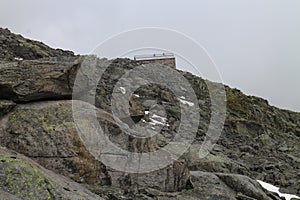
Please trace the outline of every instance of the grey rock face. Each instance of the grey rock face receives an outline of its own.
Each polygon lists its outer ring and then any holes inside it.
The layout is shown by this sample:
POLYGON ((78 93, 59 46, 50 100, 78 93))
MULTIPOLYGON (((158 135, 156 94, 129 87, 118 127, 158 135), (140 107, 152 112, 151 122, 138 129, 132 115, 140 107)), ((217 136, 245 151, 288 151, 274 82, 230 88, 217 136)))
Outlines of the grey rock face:
MULTIPOLYGON (((1 144, 9 148, 19 152, 33 159, 45 167, 58 173, 69 177, 78 182, 94 185, 110 185, 117 186, 121 188, 140 187, 149 187, 158 189, 164 191, 178 191, 184 189, 190 176, 187 168, 182 164, 176 161, 171 166, 153 173, 136 175, 128 175, 108 169, 91 155, 86 149, 76 130, 72 117, 72 101, 52 101, 48 102, 42 102, 23 105, 19 105, 16 109, 4 118, 1 123, 0 140, 1 144), (124 186, 124 181, 127 182, 124 186)), ((98 117, 102 122, 106 122, 104 129, 111 131, 106 134, 113 135, 121 134, 121 131, 116 128, 111 115, 105 112, 101 112, 98 117)), ((130 136, 125 137, 120 137, 116 140, 121 144, 126 144, 127 149, 133 141, 128 140, 130 136)), ((150 147, 151 143, 142 144, 150 147)), ((139 149, 141 148, 138 144, 135 148, 139 149)), ((150 150, 155 148, 151 146, 150 150)))
POLYGON ((13 101, 7 100, 0 100, 0 117, 1 117, 10 112, 16 105, 13 101))
MULTIPOLYGON (((296 194, 300 193, 299 173, 300 143, 299 131, 300 129, 300 114, 295 112, 279 109, 269 105, 267 101, 258 97, 248 96, 236 89, 232 89, 226 86, 227 104, 227 115, 223 131, 215 147, 208 157, 201 160, 197 159, 197 152, 190 158, 191 154, 186 154, 187 158, 181 157, 188 167, 193 170, 200 170, 214 172, 235 173, 249 176, 254 179, 260 179, 277 186, 281 186, 287 192, 296 194)), ((177 98, 165 87, 150 84, 140 88, 133 93, 140 97, 130 99, 131 110, 130 111, 132 115, 143 112, 151 107, 146 102, 150 100, 157 102, 165 108, 167 115, 167 122, 170 126, 164 127, 154 140, 158 146, 162 147, 172 140, 176 133, 176 129, 180 121, 181 111, 177 98)), ((135 68, 140 63, 125 59, 114 59, 97 86, 96 105, 110 112, 110 103, 112 94, 114 87, 120 78, 130 70, 135 68)), ((195 147, 200 147, 205 138, 210 121, 211 114, 209 94, 206 84, 204 80, 189 73, 185 72, 180 72, 191 84, 196 94, 199 101, 200 112, 200 118, 198 130, 194 143, 195 147)), ((144 120, 149 121, 148 115, 145 115, 144 120)))
POLYGON ((7 60, 11 61, 22 60, 31 60, 50 57, 65 56, 74 56, 74 53, 70 51, 64 51, 60 49, 53 49, 47 46, 41 42, 35 41, 30 40, 25 38, 20 35, 17 35, 12 33, 7 29, 0 28, 0 60, 7 60))
POLYGON ((105 166, 98 162, 96 160, 85 148, 78 135, 72 118, 72 112, 71 101, 55 101, 51 102, 44 102, 29 104, 23 106, 19 106, 14 112, 12 112, 2 120, 2 128, 3 132, 0 133, 1 137, 1 144, 11 149, 13 149, 29 157, 34 159, 42 165, 51 170, 69 177, 78 182, 85 182, 91 184, 98 184, 102 185, 109 181, 109 178, 106 173, 105 166))
POLYGON ((70 62, 39 61, 6 62, 0 61, 0 88, 1 98, 15 101, 16 102, 24 102, 40 100, 47 99, 62 99, 71 98, 72 94, 72 88, 73 84, 72 80, 72 73, 75 73, 78 66, 78 60, 70 59, 70 62))
MULTIPOLYGON (((164 146, 173 140, 182 119, 182 112, 179 98, 169 89, 161 85, 149 84, 137 89, 128 100, 130 117, 118 119, 112 118, 111 103, 112 94, 119 79, 132 69, 139 67, 141 63, 127 59, 106 60, 93 57, 75 56, 70 52, 52 49, 39 42, 31 41, 17 35, 11 34, 8 30, 0 29, 0 144, 24 155, 17 154, 5 149, 0 150, 0 155, 3 161, 0 162, 0 197, 7 194, 14 198, 30 198, 32 194, 36 194, 38 199, 43 199, 50 191, 52 199, 87 199, 99 198, 82 187, 82 185, 105 199, 229 199, 237 200, 264 199, 280 199, 276 195, 265 192, 254 180, 258 179, 283 188, 286 193, 300 194, 299 170, 300 166, 300 114, 270 106, 267 101, 260 98, 245 95, 238 90, 225 86, 227 98, 227 115, 222 134, 213 149, 202 160, 198 156, 207 132, 212 114, 208 88, 206 84, 218 85, 186 72, 178 71, 191 85, 198 99, 199 109, 189 115, 190 122, 196 112, 200 114, 199 125, 192 145, 179 159, 163 169, 145 174, 132 174, 116 171, 100 162, 88 151, 78 133, 72 115, 72 96, 76 74, 82 73, 83 79, 75 83, 77 90, 74 99, 85 101, 91 95, 95 95, 95 104, 97 112, 97 120, 111 141, 120 148, 135 152, 153 152, 164 146), (117 124, 116 120, 122 121, 131 127, 140 122, 151 123, 154 118, 145 112, 150 110, 161 116, 159 120, 165 121, 168 125, 164 126, 157 135, 144 139, 135 138, 124 133, 117 124), (90 80, 84 79, 87 72, 96 76, 104 72, 98 83, 91 87, 90 80), (26 181, 29 175, 46 181, 30 183, 26 181), (80 66, 87 61, 92 63, 88 71, 81 71, 80 66), (20 182, 25 183, 25 193, 18 193, 20 182), (14 169, 17 173, 7 173, 9 168, 14 169), (159 104, 153 107, 153 102, 159 104), (16 182, 6 182, 11 179, 16 182), (33 187, 36 183, 40 187, 33 187)), ((143 77, 134 82, 130 81, 124 82, 124 87, 143 82, 143 77)), ((88 126, 91 118, 87 115, 82 121, 88 126)), ((184 136, 189 136, 191 132, 185 131, 184 136)), ((119 103, 116 107, 120 108, 124 105, 119 103)), ((155 122, 152 128, 156 128, 155 122)), ((187 126, 193 126, 192 122, 187 126)))
POLYGON ((88 199, 92 200, 97 199, 102 199, 85 188, 74 182, 68 178, 58 175, 42 167, 35 162, 28 158, 12 151, 5 149, 7 148, 0 147, 0 157, 1 161, 0 170, 0 195, 1 199, 46 199, 73 199, 88 199))

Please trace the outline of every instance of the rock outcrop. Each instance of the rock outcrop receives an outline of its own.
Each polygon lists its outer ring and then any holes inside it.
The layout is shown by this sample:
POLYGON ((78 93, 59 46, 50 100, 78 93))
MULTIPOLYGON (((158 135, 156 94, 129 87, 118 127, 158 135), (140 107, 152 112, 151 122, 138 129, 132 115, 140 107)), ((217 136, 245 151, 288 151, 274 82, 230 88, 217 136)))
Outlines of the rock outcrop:
POLYGON ((101 198, 68 178, 58 175, 53 172, 46 169, 42 167, 32 160, 26 157, 15 152, 2 147, 0 147, 0 157, 1 161, 0 170, 0 195, 1 199, 46 199, 44 200, 53 199, 88 199, 92 200, 101 198))
MULTIPOLYGON (((208 91, 205 80, 186 72, 181 72, 184 77, 190 82, 198 98, 200 110, 200 119, 198 131, 193 146, 191 146, 191 153, 185 154, 189 157, 183 157, 184 163, 193 170, 200 170, 216 172, 235 173, 249 176, 255 179, 259 179, 280 186, 291 193, 300 194, 299 170, 300 166, 299 160, 300 156, 300 139, 299 135, 300 125, 300 113, 279 109, 269 105, 266 100, 252 96, 247 96, 237 89, 232 89, 225 86, 227 98, 227 115, 222 133, 212 152, 205 158, 201 160, 197 159, 198 153, 192 149, 199 148, 204 140, 210 122, 211 112, 210 108, 211 104, 208 91)), ((135 93, 140 97, 135 99, 135 104, 142 105, 145 111, 151 108, 143 103, 148 100, 154 100, 164 105, 168 117, 167 122, 170 126, 163 128, 157 141, 158 145, 163 146, 174 137, 177 122, 180 120, 180 105, 176 99, 167 88, 155 85, 149 85, 138 89, 135 93)), ((96 105, 108 111, 110 110, 110 99, 114 86, 125 73, 139 65, 139 63, 126 59, 116 59, 110 64, 109 73, 104 74, 102 79, 97 89, 96 105)), ((137 111, 132 111, 132 113, 137 113, 137 111)))
POLYGON ((49 47, 41 42, 30 40, 25 38, 20 35, 13 34, 7 29, 0 28, 0 60, 2 61, 6 60, 10 61, 27 60, 31 60, 43 58, 63 56, 74 56, 74 53, 70 51, 66 51, 59 49, 53 49, 49 47))
MULTIPOLYGON (((176 161, 173 165, 154 173, 142 175, 128 175, 108 169, 100 162, 95 159, 87 150, 81 140, 80 136, 77 132, 72 116, 72 100, 60 101, 38 102, 29 104, 19 105, 1 120, 0 133, 0 137, 1 145, 19 152, 32 159, 48 169, 71 178, 77 182, 92 185, 109 185, 127 188, 133 185, 137 187, 150 187, 167 191, 177 191, 184 189, 189 178, 189 172, 182 164, 176 161), (129 183, 123 185, 125 177, 129 183)), ((113 117, 109 114, 105 112, 100 112, 98 116, 105 130, 111 130, 106 133, 117 138, 122 132, 117 127, 115 123, 112 123, 113 117)), ((119 139, 119 143, 125 145, 128 149, 132 142, 129 137, 125 135, 119 139)))
MULTIPOLYGON (((197 111, 200 115, 199 125, 193 142, 186 152, 168 166, 153 172, 140 174, 118 171, 104 164, 89 151, 78 131, 73 116, 72 103, 85 101, 88 95, 95 95, 95 110, 98 122, 103 129, 106 136, 117 146, 128 151, 142 153, 156 151, 172 141, 177 132, 182 116, 180 102, 184 101, 187 107, 191 104, 188 100, 176 97, 172 91, 162 85, 150 84, 138 88, 128 100, 130 117, 117 119, 113 117, 111 109, 114 89, 123 93, 124 88, 115 88, 120 78, 132 69, 139 67, 141 63, 127 59, 110 60, 84 56, 76 56, 71 52, 52 49, 39 42, 29 40, 0 28, 0 147, 0 198, 21 199, 173 199, 227 199, 238 200, 259 199, 266 200, 271 199, 276 200, 281 198, 262 189, 255 180, 259 179, 282 187, 288 193, 300 194, 300 114, 270 106, 267 101, 257 97, 247 96, 238 90, 225 86, 227 97, 227 115, 221 136, 211 152, 202 152, 201 146, 206 136, 212 114, 207 84, 218 85, 186 72, 177 71, 189 81, 197 97, 199 109, 189 113, 187 122, 191 121, 197 111), (76 74, 81 73, 80 67, 88 58, 95 62, 89 69, 96 75, 102 70, 104 73, 95 88, 91 87, 88 80, 82 80, 78 86, 79 90, 72 97, 76 74), (147 138, 135 138, 127 133, 118 125, 120 121, 127 124, 128 130, 137 123, 148 124, 154 130, 160 129, 158 125, 164 124, 158 134, 147 138), (199 159, 199 153, 208 154, 203 158, 199 159)), ((91 119, 87 113, 81 121, 88 127, 91 119)), ((124 87, 143 81, 143 77, 136 82, 124 82, 124 87)), ((117 107, 124 106, 117 102, 117 107)), ((192 133, 186 132, 186 136, 192 133)))
POLYGON ((0 75, 1 73, 0 86, 1 99, 7 99, 12 100, 15 102, 24 102, 41 100, 58 99, 70 99, 72 95, 72 88, 73 84, 72 79, 73 78, 72 73, 76 72, 76 68, 78 68, 78 61, 74 59, 69 59, 72 61, 65 62, 33 60, 28 61, 14 62, 1 62, 0 75))

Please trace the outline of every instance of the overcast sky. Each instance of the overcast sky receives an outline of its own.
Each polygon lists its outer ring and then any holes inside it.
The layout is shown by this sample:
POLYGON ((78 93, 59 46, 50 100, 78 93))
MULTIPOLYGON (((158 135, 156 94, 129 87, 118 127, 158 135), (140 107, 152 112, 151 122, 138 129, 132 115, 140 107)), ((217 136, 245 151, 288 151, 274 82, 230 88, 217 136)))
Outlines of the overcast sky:
POLYGON ((148 1, 142 0, 84 0, 75 1, 49 0, 0 0, 0 26, 8 28, 14 32, 19 33, 26 37, 38 40, 56 48, 68 49, 81 54, 86 54, 92 51, 98 44, 111 36, 130 29, 145 27, 159 27, 173 29, 183 33, 193 38, 199 43, 204 46, 218 67, 225 84, 238 88, 247 94, 259 96, 267 99, 271 105, 300 112, 300 0, 292 0, 197 0, 193 1, 157 0, 148 1))

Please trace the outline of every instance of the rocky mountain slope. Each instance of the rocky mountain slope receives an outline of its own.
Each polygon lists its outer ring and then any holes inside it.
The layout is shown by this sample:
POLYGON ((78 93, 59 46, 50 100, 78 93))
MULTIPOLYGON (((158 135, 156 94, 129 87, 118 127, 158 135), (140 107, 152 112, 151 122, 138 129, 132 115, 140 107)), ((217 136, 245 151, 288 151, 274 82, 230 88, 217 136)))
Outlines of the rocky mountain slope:
POLYGON ((41 42, 30 40, 25 38, 20 35, 13 34, 7 29, 0 28, 0 58, 2 61, 5 60, 11 61, 18 60, 23 60, 23 59, 27 60, 43 58, 47 57, 66 56, 73 56, 74 54, 73 52, 69 51, 65 51, 58 49, 54 49, 50 48, 46 45, 41 42))
MULTIPOLYGON (((0 28, 0 158, 0 196, 9 199, 207 199, 231 199, 235 200, 262 199, 280 199, 277 195, 267 192, 258 184, 257 179, 279 186, 287 193, 300 194, 300 113, 283 110, 270 106, 266 100, 257 97, 247 96, 238 90, 225 87, 227 98, 227 114, 223 131, 212 151, 204 159, 199 159, 199 151, 206 135, 211 115, 211 103, 206 83, 203 79, 186 72, 179 71, 191 84, 198 98, 200 118, 198 130, 192 145, 181 157, 165 168, 150 173, 134 174, 117 171, 96 159, 84 145, 74 123, 72 105, 75 101, 81 102, 90 90, 88 80, 83 82, 77 95, 72 97, 75 77, 87 56, 75 56, 72 52, 52 49, 42 43, 29 40, 0 28)), ((91 71, 107 67, 97 86, 95 100, 97 119, 110 140, 123 149, 135 152, 153 152, 167 144, 175 136, 181 116, 180 102, 169 89, 152 83, 136 90, 130 99, 130 113, 134 122, 149 123, 161 120, 167 123, 158 134, 150 138, 138 139, 123 133, 112 115, 111 104, 112 94, 119 79, 130 70, 140 66, 139 62, 127 59, 110 60, 91 57, 94 64, 91 71), (154 108, 148 103, 150 99, 165 107, 166 114, 155 119, 148 111, 154 108)), ((87 114, 82 121, 88 125, 92 117, 87 114)), ((152 123, 154 130, 156 125, 152 123)))

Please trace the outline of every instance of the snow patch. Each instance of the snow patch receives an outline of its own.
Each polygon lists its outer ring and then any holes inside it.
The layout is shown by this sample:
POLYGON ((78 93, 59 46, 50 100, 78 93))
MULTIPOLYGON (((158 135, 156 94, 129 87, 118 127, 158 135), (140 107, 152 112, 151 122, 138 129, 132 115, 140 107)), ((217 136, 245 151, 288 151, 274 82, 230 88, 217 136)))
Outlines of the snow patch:
POLYGON ((299 199, 300 199, 300 197, 295 195, 283 193, 279 192, 279 188, 268 183, 258 180, 257 180, 260 185, 267 190, 271 192, 277 193, 280 197, 284 197, 287 200, 291 200, 292 198, 299 199))
POLYGON ((148 124, 155 125, 153 126, 158 125, 165 125, 165 123, 159 121, 151 118, 150 120, 152 121, 148 124))
POLYGON ((154 114, 150 116, 150 118, 151 122, 149 124, 153 126, 158 125, 169 126, 167 127, 171 126, 167 123, 166 124, 167 119, 164 117, 154 114))
POLYGON ((179 100, 182 104, 190 106, 194 106, 194 103, 192 102, 190 102, 186 100, 179 98, 179 100))
POLYGON ((126 93, 126 89, 124 87, 120 87, 121 93, 124 94, 126 93))
POLYGON ((159 115, 154 114, 150 117, 153 119, 154 117, 154 119, 158 119, 163 122, 166 122, 167 119, 164 117, 159 116, 159 115))
POLYGON ((20 57, 15 57, 14 60, 21 61, 24 59, 20 57))

